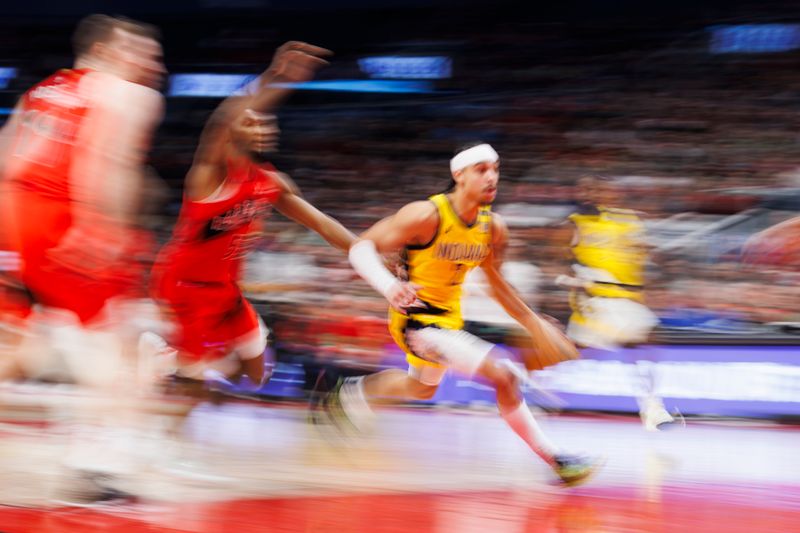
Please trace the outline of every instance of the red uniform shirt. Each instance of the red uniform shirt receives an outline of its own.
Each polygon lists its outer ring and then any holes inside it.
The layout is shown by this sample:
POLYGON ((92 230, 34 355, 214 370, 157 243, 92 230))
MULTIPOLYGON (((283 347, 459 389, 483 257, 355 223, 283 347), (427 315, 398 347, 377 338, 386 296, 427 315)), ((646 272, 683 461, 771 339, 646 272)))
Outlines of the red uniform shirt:
POLYGON ((27 91, 21 99, 20 122, 15 138, 12 142, 10 156, 6 164, 6 175, 12 186, 23 190, 36 192, 44 196, 66 202, 70 201, 69 182, 70 170, 76 146, 75 142, 90 105, 86 92, 81 87, 81 80, 91 70, 60 70, 27 91))
POLYGON ((239 339, 259 329, 258 316, 236 285, 244 257, 253 241, 251 237, 253 232, 260 229, 260 220, 267 215, 280 193, 272 167, 261 167, 248 163, 236 165, 229 162, 227 179, 219 191, 202 202, 185 199, 172 241, 164 248, 157 263, 154 282, 155 297, 170 306, 180 327, 171 343, 181 351, 183 360, 215 359, 226 356, 239 339))
MULTIPOLYGON (((114 94, 127 95, 134 84, 112 75, 87 69, 60 70, 26 92, 20 100, 19 114, 5 167, 5 205, 2 213, 5 235, 10 249, 18 253, 21 261, 21 279, 36 301, 44 305, 73 311, 85 324, 97 317, 109 299, 141 293, 143 268, 130 258, 146 239, 120 236, 121 231, 130 232, 132 228, 123 228, 116 224, 107 224, 101 214, 96 225, 86 224, 72 235, 72 241, 63 240, 73 226, 75 209, 80 208, 84 214, 97 214, 99 206, 86 199, 88 190, 76 191, 73 186, 91 179, 123 179, 115 175, 104 176, 101 169, 86 165, 107 159, 103 155, 118 155, 110 151, 112 139, 96 127, 115 115, 119 101, 113 99, 114 94), (97 261, 87 262, 81 246, 82 237, 88 246, 97 261), (121 255, 115 248, 121 241, 128 249, 121 255), (77 174, 98 170, 98 176, 77 174), (103 258, 103 245, 109 249, 103 258)), ((144 146, 126 147, 121 153, 144 146)))
POLYGON ((205 283, 228 283, 237 281, 241 268, 243 259, 252 244, 252 234, 260 230, 260 222, 270 211, 280 192, 275 176, 275 170, 270 166, 259 167, 253 164, 235 164, 228 162, 228 175, 220 191, 203 201, 185 199, 172 240, 163 251, 160 266, 172 279, 205 283))

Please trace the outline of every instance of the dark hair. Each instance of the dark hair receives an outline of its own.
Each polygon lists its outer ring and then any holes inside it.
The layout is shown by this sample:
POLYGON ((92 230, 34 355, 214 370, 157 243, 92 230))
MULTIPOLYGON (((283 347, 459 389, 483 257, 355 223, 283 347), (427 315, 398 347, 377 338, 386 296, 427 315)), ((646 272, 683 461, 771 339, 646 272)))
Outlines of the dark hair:
MULTIPOLYGON (((486 144, 485 141, 473 141, 461 145, 453 151, 453 158, 460 153, 474 147, 484 144, 486 144)), ((451 174, 450 182, 444 192, 450 192, 456 187, 456 183, 454 179, 451 174)))
POLYGON ((455 156, 462 152, 480 145, 487 144, 485 141, 472 141, 459 146, 453 153, 453 156, 455 156))
POLYGON ((161 38, 160 31, 155 26, 123 17, 113 17, 102 14, 92 14, 82 19, 78 24, 72 36, 72 43, 75 56, 79 57, 87 53, 96 42, 108 42, 112 37, 115 29, 120 29, 132 34, 157 40, 161 38))

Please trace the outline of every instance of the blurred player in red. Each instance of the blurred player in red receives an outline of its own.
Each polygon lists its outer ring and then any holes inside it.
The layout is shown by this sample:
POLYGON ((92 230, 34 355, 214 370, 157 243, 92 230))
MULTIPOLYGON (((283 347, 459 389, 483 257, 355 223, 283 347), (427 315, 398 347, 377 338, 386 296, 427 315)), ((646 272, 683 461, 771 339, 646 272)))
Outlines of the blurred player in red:
MULTIPOLYGON (((104 476, 120 466, 120 454, 112 453, 105 461, 99 457, 108 444, 94 442, 95 428, 111 429, 135 415, 132 386, 136 386, 132 365, 136 363, 123 332, 132 317, 122 315, 116 302, 127 300, 132 293, 144 293, 141 278, 146 269, 137 269, 132 259, 144 239, 137 227, 145 160, 154 131, 163 114, 163 98, 158 91, 165 73, 157 29, 143 23, 100 15, 91 15, 81 20, 72 38, 76 57, 73 69, 61 69, 26 92, 20 99, 9 122, 3 128, 1 140, 3 239, 16 260, 15 282, 22 285, 39 308, 27 321, 28 334, 15 337, 13 351, 23 374, 29 377, 48 377, 58 368, 68 378, 101 394, 101 400, 72 407, 66 420, 74 431, 63 456, 68 467, 94 481, 98 471, 104 476)), ((16 291, 0 302, 7 316, 26 316, 30 310, 16 291)), ((107 489, 97 485, 101 495, 107 489)))
POLYGON ((178 325, 178 331, 172 343, 178 352, 178 377, 202 380, 210 368, 228 377, 244 374, 258 387, 269 377, 264 359, 267 331, 257 314, 244 297, 238 285, 243 259, 261 235, 263 220, 273 206, 283 214, 317 233, 335 247, 347 251, 354 238, 352 233, 305 201, 290 178, 265 162, 265 156, 276 150, 279 132, 275 116, 266 113, 288 94, 288 89, 273 87, 274 83, 307 81, 324 62, 328 51, 305 43, 289 42, 278 50, 271 66, 259 79, 248 95, 231 97, 222 103, 206 125, 192 167, 187 175, 182 209, 172 240, 161 253, 154 272, 154 286, 157 299, 169 307, 178 325))
POLYGON ((74 35, 75 68, 60 70, 23 94, 3 132, 4 224, 6 242, 20 257, 20 279, 38 304, 72 312, 83 325, 95 325, 103 321, 102 312, 108 299, 127 292, 135 275, 129 269, 128 253, 139 241, 134 225, 142 175, 142 166, 154 129, 162 117, 163 97, 154 89, 161 85, 164 69, 157 31, 146 24, 94 14, 81 21, 74 35))

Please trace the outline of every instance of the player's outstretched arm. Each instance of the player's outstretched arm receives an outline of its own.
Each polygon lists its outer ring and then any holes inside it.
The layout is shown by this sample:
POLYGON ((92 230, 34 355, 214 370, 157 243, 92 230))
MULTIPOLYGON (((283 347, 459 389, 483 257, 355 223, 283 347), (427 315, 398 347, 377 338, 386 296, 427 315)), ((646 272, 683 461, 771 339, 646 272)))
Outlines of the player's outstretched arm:
POLYGON ((579 354, 574 345, 557 329, 534 313, 519 296, 516 291, 504 278, 501 273, 502 258, 508 239, 508 230, 506 224, 498 214, 492 214, 492 251, 481 266, 485 273, 494 299, 526 330, 531 337, 537 362, 526 361, 526 366, 530 369, 545 367, 565 360, 578 358, 579 354))
POLYGON ((70 171, 70 184, 72 200, 72 212, 74 224, 91 228, 99 223, 95 215, 101 214, 119 224, 130 224, 137 214, 144 180, 144 167, 154 134, 163 117, 165 103, 162 95, 155 90, 139 85, 108 77, 98 89, 95 104, 86 116, 78 141, 82 149, 75 154, 70 171))
POLYGON ((262 112, 268 111, 276 106, 291 93, 291 84, 300 83, 311 80, 318 70, 328 64, 326 57, 330 57, 334 53, 327 49, 307 43, 298 41, 289 41, 278 48, 268 69, 253 83, 248 86, 248 93, 242 98, 232 100, 233 113, 235 117, 247 108, 262 112))
POLYGON ((277 210, 294 221, 317 233, 331 245, 343 251, 348 251, 356 238, 354 234, 348 230, 336 220, 322 212, 303 198, 298 188, 288 176, 280 174, 281 195, 275 204, 277 210))
POLYGON ((417 301, 414 285, 398 280, 387 268, 380 254, 395 252, 409 245, 418 245, 430 242, 436 234, 439 222, 437 210, 431 202, 423 201, 409 204, 400 209, 397 213, 378 222, 361 235, 360 239, 350 248, 349 259, 355 271, 376 290, 383 295, 396 310, 404 312, 405 308, 413 306, 417 301))
POLYGON ((186 191, 190 198, 197 199, 205 198, 219 186, 225 174, 225 146, 229 139, 230 126, 248 110, 267 112, 278 106, 291 92, 291 88, 283 85, 308 81, 318 69, 327 64, 325 57, 331 54, 329 50, 302 42, 290 41, 281 46, 276 52, 270 67, 254 82, 249 85, 245 94, 228 97, 217 107, 208 120, 201 135, 192 166, 187 176, 186 191))

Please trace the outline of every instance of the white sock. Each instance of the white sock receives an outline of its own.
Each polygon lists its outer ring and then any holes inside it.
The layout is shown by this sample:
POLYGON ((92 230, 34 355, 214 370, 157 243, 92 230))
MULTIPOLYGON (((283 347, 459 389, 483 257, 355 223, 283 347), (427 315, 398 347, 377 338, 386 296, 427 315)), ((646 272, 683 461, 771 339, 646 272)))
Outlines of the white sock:
POLYGON ((364 376, 356 377, 346 378, 344 383, 341 388, 339 394, 342 407, 349 418, 360 431, 368 431, 374 423, 375 415, 366 397, 363 384, 364 376))
POLYGON ((534 452, 546 462, 552 465, 554 462, 554 456, 558 453, 558 449, 546 436, 536 421, 527 405, 524 399, 518 406, 505 412, 501 408, 501 415, 506 422, 514 431, 518 435, 523 439, 534 452))

